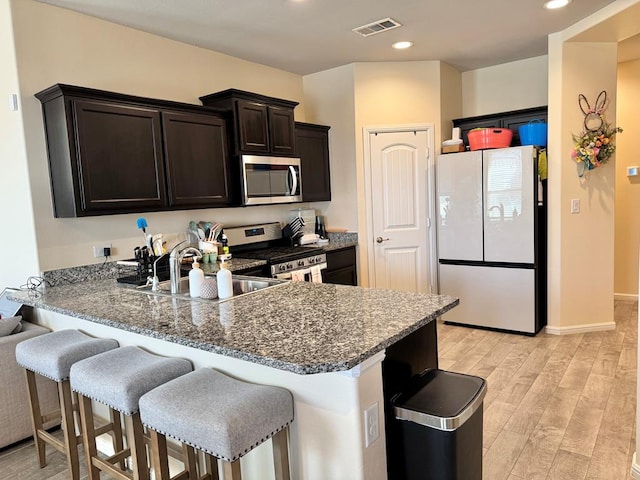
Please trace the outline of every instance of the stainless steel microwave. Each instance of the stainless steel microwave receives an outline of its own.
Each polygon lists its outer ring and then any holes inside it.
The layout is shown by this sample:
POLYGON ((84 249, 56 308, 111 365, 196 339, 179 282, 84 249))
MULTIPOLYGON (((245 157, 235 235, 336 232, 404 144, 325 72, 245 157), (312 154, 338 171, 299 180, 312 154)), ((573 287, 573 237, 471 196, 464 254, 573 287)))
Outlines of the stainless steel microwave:
POLYGON ((259 156, 254 155, 242 155, 243 205, 256 205, 302 202, 302 190, 300 170, 300 158, 259 156))

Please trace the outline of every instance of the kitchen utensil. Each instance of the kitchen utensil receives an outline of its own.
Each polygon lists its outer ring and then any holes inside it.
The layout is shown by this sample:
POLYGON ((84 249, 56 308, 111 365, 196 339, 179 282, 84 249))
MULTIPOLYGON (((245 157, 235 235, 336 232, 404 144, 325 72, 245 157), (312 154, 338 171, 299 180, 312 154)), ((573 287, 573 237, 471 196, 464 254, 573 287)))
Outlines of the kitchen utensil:
POLYGON ((305 225, 304 220, 300 217, 296 217, 290 221, 290 224, 292 229, 294 233, 296 233, 305 225))
POLYGON ((137 223, 137 227, 143 231, 143 233, 145 241, 145 245, 151 248, 152 246, 151 241, 152 243, 151 236, 151 235, 146 233, 146 229, 148 226, 146 219, 143 217, 139 217, 136 222, 137 223))
POLYGON ((197 223, 194 221, 190 221, 189 224, 189 231, 193 232, 193 233, 196 237, 197 238, 201 240, 204 239, 204 232, 202 232, 202 237, 200 234, 200 230, 197 223))
POLYGON ((205 233, 205 222, 201 221, 199 221, 197 225, 197 229, 199 236, 200 239, 203 240, 206 238, 205 233))

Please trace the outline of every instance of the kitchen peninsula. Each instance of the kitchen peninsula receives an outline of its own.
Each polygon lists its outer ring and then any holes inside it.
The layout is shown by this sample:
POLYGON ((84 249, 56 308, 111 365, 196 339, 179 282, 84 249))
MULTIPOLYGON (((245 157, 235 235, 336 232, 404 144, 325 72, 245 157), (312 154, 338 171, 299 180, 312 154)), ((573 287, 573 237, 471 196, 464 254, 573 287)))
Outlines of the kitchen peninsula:
MULTIPOLYGON (((402 344, 400 356, 430 358, 431 367, 437 365, 435 319, 459 303, 454 297, 335 285, 289 282, 219 303, 143 294, 118 285, 114 280, 101 280, 44 289, 40 292, 16 292, 11 298, 33 307, 35 321, 54 330, 76 328, 96 336, 117 339, 121 345, 138 345, 158 354, 191 359, 195 367, 212 367, 243 380, 285 387, 294 394, 295 420, 291 429, 291 458, 292 478, 301 479, 369 480, 386 478, 384 424, 383 362, 394 356, 393 349, 402 344), (376 403, 379 409, 380 437, 365 448, 363 411, 376 403), (427 345, 421 340, 431 337, 427 345)), ((264 479, 271 449, 260 447, 243 459, 243 479, 264 479)))

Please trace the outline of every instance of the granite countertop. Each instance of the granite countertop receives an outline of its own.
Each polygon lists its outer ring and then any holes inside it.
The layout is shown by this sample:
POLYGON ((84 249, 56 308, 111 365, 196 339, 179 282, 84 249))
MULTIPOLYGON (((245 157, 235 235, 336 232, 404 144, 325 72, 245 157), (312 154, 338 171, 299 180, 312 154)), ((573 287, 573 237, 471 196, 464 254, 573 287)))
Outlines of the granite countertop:
POLYGON ((149 295, 121 286, 111 279, 48 287, 39 292, 22 291, 10 294, 10 298, 28 305, 136 333, 300 374, 309 374, 348 370, 430 322, 458 304, 456 297, 306 282, 289 282, 219 303, 201 299, 195 300, 149 295))

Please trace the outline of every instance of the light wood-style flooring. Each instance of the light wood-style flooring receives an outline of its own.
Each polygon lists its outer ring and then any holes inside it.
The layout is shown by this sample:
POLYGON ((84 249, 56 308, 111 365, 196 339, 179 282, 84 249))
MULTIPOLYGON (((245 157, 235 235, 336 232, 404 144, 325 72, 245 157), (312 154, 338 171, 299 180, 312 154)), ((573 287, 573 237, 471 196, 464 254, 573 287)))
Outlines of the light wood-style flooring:
MULTIPOLYGON (((563 336, 540 333, 534 338, 438 324, 440 368, 480 376, 487 379, 488 389, 484 402, 484 480, 620 480, 631 479, 629 472, 635 447, 635 427, 637 360, 637 302, 615 301, 616 330, 563 336)), ((0 480, 63 480, 68 478, 64 457, 48 448, 48 467, 38 469, 32 441, 27 441, 11 448, 0 450, 0 480)))
POLYGON ((631 480, 630 469, 635 448, 635 422, 637 367, 637 302, 615 301, 616 330, 559 336, 542 333, 533 338, 444 325, 438 327, 440 368, 480 376, 488 380, 488 390, 484 401, 483 480, 584 480, 631 480))

